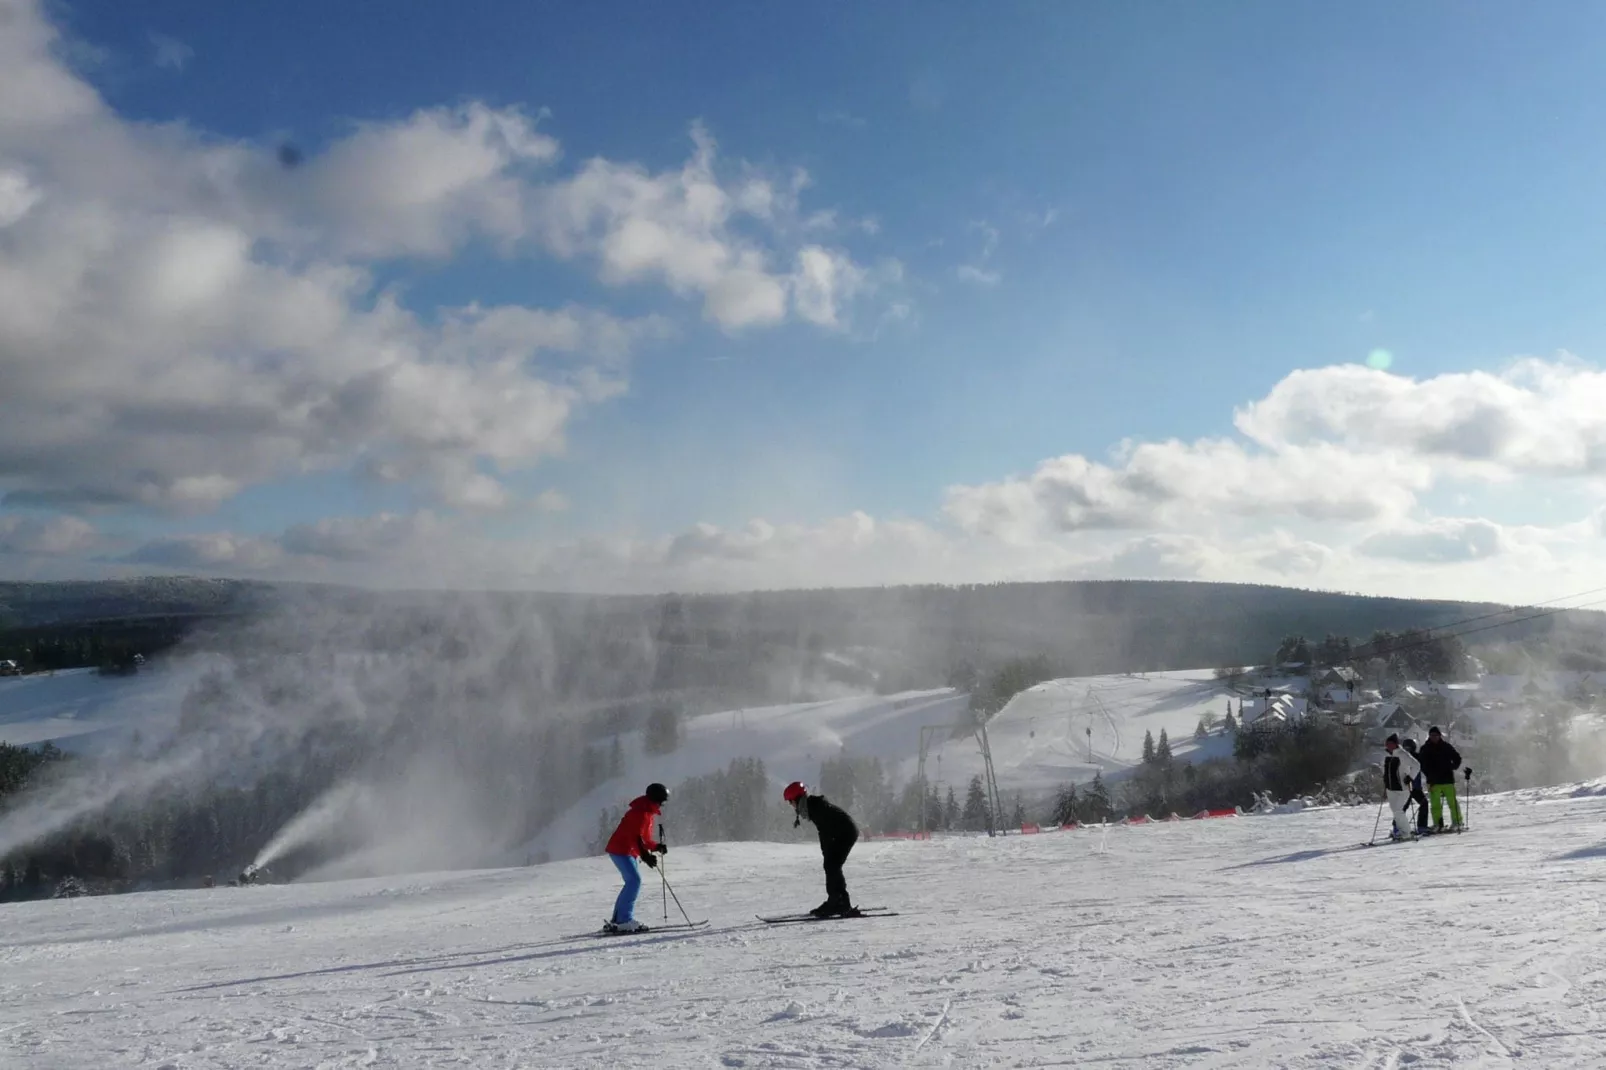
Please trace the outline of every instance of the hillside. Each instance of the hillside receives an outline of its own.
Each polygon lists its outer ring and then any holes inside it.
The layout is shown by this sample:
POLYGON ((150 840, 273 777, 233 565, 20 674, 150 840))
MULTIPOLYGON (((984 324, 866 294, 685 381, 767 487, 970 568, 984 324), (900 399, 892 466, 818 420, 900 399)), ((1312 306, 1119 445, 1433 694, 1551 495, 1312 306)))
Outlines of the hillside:
MULTIPOLYGON (((671 878, 680 901, 708 930, 601 939, 589 935, 609 910, 618 880, 597 858, 501 871, 234 889, 226 888, 0 905, 0 1063, 49 1070, 127 1066, 414 1066, 708 1067, 1087 1066, 1150 1070, 1231 1066, 1318 1070, 1355 1066, 1595 1067, 1606 1044, 1606 1026, 1595 1008, 1606 996, 1606 934, 1578 890, 1597 887, 1606 859, 1600 786, 1475 800, 1469 835, 1357 851, 1373 825, 1372 807, 1026 836, 860 844, 846 870, 858 902, 895 908, 897 918, 767 927, 752 915, 810 907, 820 896, 819 852, 809 845, 721 844, 672 852, 671 878)), ((651 924, 663 916, 657 878, 649 874, 637 915, 651 924)))
MULTIPOLYGON (((736 758, 762 758, 776 790, 794 778, 817 784, 822 761, 844 754, 877 759, 895 787, 910 783, 917 775, 920 729, 924 726, 959 726, 967 717, 967 695, 945 690, 733 710, 699 716, 686 722, 682 746, 671 755, 648 756, 634 736, 625 742, 626 768, 581 799, 517 856, 564 858, 583 854, 602 809, 625 803, 653 779, 671 784, 720 770, 736 758)), ((1231 755, 1232 738, 1218 734, 1197 742, 1192 735, 1202 714, 1226 712, 1226 690, 1205 671, 1187 671, 1143 676, 1103 676, 1048 681, 1017 696, 987 724, 996 775, 1007 805, 1018 793, 1036 801, 1068 783, 1085 783, 1098 774, 1111 784, 1121 781, 1139 761, 1144 732, 1170 735, 1176 757, 1183 761, 1231 755)), ((982 774, 980 749, 970 732, 943 733, 930 744, 926 778, 942 792, 951 787, 962 797, 970 777, 982 774)))
POLYGON ((251 584, 207 580, 155 579, 108 584, 0 584, 0 658, 46 640, 80 642, 88 625, 127 629, 143 619, 148 634, 163 647, 187 633, 192 646, 272 649, 288 653, 339 649, 387 652, 423 633, 467 630, 466 645, 484 628, 522 628, 538 621, 552 652, 556 687, 569 701, 628 701, 652 694, 673 694, 692 711, 824 697, 848 687, 888 693, 941 686, 964 663, 983 667, 1006 658, 1042 654, 1060 676, 1083 676, 1265 662, 1285 635, 1366 637, 1375 631, 1441 627, 1473 617, 1488 618, 1480 638, 1535 640, 1598 651, 1606 631, 1606 615, 1590 611, 1498 617, 1502 607, 1476 603, 1414 601, 1234 584, 1120 581, 614 597, 508 592, 379 592, 336 587, 251 584))

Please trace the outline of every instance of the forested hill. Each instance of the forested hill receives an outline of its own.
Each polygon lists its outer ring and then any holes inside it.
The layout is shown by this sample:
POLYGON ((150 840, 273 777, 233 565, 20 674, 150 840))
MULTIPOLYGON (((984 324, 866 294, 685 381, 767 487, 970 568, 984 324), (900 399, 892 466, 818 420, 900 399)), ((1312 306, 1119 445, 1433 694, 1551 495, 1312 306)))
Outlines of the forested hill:
MULTIPOLYGON (((1545 639, 1570 649, 1599 647, 1606 616, 1586 610, 1544 615, 1482 603, 1379 598, 1266 586, 1162 581, 1103 581, 782 591, 711 595, 587 596, 521 592, 382 592, 332 586, 284 585, 187 578, 153 578, 100 583, 0 584, 0 654, 50 635, 93 633, 97 622, 112 622, 137 644, 139 621, 151 621, 164 641, 184 633, 207 645, 253 631, 257 642, 291 652, 300 644, 384 650, 426 633, 471 636, 539 620, 558 663, 581 682, 609 676, 611 694, 706 688, 780 699, 796 695, 774 693, 777 676, 818 674, 884 691, 943 684, 959 663, 983 665, 1014 657, 1043 655, 1061 676, 1266 662, 1287 635, 1367 637, 1374 632, 1443 627, 1474 618, 1494 627, 1468 638, 1474 642, 1545 639), (262 626, 286 615, 315 625, 283 630, 262 626), (600 665, 625 668, 605 674, 590 671, 600 665)), ((569 692, 583 698, 589 685, 569 692)))

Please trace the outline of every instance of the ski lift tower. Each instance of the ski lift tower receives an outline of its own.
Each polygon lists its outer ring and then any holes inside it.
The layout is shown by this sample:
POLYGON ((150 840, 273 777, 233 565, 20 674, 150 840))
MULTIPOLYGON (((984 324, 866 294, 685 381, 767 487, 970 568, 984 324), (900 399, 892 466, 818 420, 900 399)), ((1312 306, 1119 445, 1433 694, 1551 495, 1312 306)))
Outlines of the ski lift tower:
MULTIPOLYGON (((952 730, 952 726, 943 726, 929 725, 920 727, 917 772, 917 780, 920 796, 920 831, 929 832, 929 815, 927 806, 929 790, 926 774, 926 765, 930 747, 930 742, 938 733, 952 730)), ((941 757, 939 753, 938 759, 940 775, 941 757)))
POLYGON ((981 710, 973 710, 974 726, 974 734, 980 749, 984 765, 984 783, 988 799, 989 817, 988 835, 992 836, 997 828, 1001 828, 1001 802, 986 726, 986 720, 981 710))

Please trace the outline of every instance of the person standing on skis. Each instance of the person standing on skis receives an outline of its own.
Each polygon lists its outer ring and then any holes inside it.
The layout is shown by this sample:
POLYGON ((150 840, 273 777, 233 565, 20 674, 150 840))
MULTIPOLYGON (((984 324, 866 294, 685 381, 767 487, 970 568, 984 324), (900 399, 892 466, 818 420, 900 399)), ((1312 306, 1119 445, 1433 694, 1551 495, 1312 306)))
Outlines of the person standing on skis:
POLYGON ((661 807, 669 799, 669 792, 663 784, 651 783, 642 796, 635 798, 604 848, 623 878, 624 885, 617 898, 611 919, 602 926, 605 932, 645 932, 647 927, 633 918, 634 907, 641 887, 641 879, 637 863, 638 859, 650 868, 657 868, 659 856, 667 854, 668 846, 657 843, 653 837, 653 819, 661 813, 661 807))
POLYGON ((1386 754, 1382 764, 1383 779, 1386 796, 1393 814, 1394 832, 1390 835, 1396 839, 1415 839, 1415 834, 1411 829, 1406 809, 1411 781, 1420 771, 1418 760, 1400 746, 1398 736, 1392 733, 1385 742, 1386 754))
POLYGON ((1443 801, 1448 800, 1453 829, 1459 831, 1462 825, 1462 817, 1455 789, 1455 771, 1462 765, 1462 758, 1456 749, 1443 738, 1439 728, 1433 725, 1429 730, 1427 741, 1419 748, 1418 755, 1431 799, 1432 816, 1435 831, 1444 832, 1443 813, 1443 801))
MULTIPOLYGON (((1419 772, 1411 781, 1409 802, 1416 804, 1417 830, 1419 835, 1427 831, 1429 803, 1424 790, 1424 776, 1419 772)), ((1403 748, 1413 757, 1417 757, 1420 763, 1417 746, 1414 740, 1407 738, 1402 743, 1403 748)))
POLYGON ((858 911, 851 904, 842 868, 858 837, 858 828, 846 811, 819 795, 811 795, 803 782, 793 782, 784 789, 783 799, 793 806, 796 817, 794 828, 806 818, 817 828, 825 872, 827 900, 809 913, 819 918, 857 915, 858 911))

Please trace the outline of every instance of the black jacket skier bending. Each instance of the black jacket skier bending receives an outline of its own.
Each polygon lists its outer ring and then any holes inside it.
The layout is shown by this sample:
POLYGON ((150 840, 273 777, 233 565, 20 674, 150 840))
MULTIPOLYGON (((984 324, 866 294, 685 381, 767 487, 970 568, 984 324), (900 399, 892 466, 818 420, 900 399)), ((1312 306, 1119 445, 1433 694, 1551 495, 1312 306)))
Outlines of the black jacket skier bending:
POLYGON ((809 794, 805 785, 794 781, 783 791, 783 798, 794 807, 797 817, 796 825, 806 818, 815 825, 819 836, 826 879, 827 900, 809 912, 816 917, 850 916, 859 913, 851 904, 842 868, 858 837, 858 828, 849 814, 821 796, 809 794))

